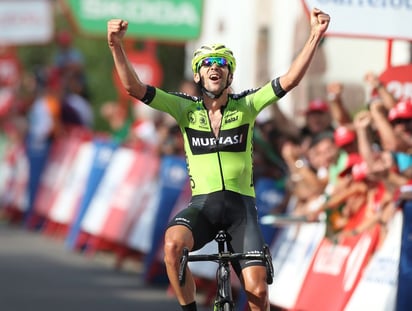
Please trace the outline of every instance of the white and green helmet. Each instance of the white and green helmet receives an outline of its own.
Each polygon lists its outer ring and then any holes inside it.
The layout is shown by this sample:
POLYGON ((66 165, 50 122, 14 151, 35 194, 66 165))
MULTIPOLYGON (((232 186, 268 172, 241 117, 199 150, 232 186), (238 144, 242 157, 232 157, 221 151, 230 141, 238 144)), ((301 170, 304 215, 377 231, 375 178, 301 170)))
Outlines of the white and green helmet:
POLYGON ((195 74, 199 71, 200 65, 205 58, 210 57, 221 57, 225 58, 228 62, 228 66, 231 73, 234 73, 236 66, 236 61, 233 55, 233 52, 224 45, 222 44, 212 44, 208 45, 204 45, 202 46, 194 52, 192 60, 192 69, 195 74))

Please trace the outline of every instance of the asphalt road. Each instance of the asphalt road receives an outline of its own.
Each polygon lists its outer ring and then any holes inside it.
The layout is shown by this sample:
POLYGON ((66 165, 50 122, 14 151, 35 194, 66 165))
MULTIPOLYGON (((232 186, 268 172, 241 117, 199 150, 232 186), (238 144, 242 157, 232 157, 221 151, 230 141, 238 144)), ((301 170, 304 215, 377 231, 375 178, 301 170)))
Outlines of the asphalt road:
POLYGON ((120 269, 114 269, 114 258, 107 254, 97 254, 91 257, 67 249, 62 240, 47 236, 39 232, 31 232, 20 226, 0 223, 0 310, 5 311, 108 311, 135 311, 180 310, 175 298, 168 294, 166 285, 148 285, 141 279, 141 265, 137 262, 130 262, 120 269))

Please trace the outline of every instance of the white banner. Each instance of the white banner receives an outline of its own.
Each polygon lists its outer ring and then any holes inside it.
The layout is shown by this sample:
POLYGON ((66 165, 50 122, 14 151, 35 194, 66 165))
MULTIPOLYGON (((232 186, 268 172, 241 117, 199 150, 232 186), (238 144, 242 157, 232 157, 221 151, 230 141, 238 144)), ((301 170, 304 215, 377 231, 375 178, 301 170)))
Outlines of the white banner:
POLYGON ((54 26, 53 19, 52 1, 48 0, 21 0, 17 1, 13 0, 1 0, 0 3, 1 8, 0 13, 0 42, 4 45, 18 45, 40 43, 48 43, 52 38, 54 26))
POLYGON ((302 0, 307 9, 311 10, 316 7, 327 13, 331 16, 331 22, 328 29, 327 35, 376 38, 389 39, 399 39, 412 40, 412 29, 411 25, 412 15, 412 4, 411 0, 391 0, 383 1, 349 0, 345 1, 327 0, 302 0))
MULTIPOLYGON (((95 194, 92 199, 80 227, 87 233, 97 236, 101 234, 105 223, 110 212, 112 199, 122 182, 126 177, 132 166, 135 157, 135 153, 133 150, 122 147, 116 150, 103 178, 98 187, 95 194)), ((117 199, 121 200, 124 198, 119 198, 117 199)))
POLYGON ((269 299, 271 304, 288 309, 294 307, 297 298, 315 252, 321 240, 325 237, 326 224, 322 222, 320 223, 305 224, 298 226, 292 226, 284 228, 275 241, 271 248, 275 273, 273 284, 269 285, 269 299))
POLYGON ((361 279, 344 310, 347 311, 371 310, 380 311, 390 311, 395 310, 396 300, 398 268, 400 255, 403 215, 402 211, 398 210, 389 224, 387 235, 382 245, 373 256, 364 271, 361 279))
POLYGON ((57 223, 70 225, 81 203, 82 198, 87 185, 88 178, 92 164, 94 152, 94 146, 92 142, 85 142, 83 143, 79 142, 81 145, 72 162, 59 192, 49 211, 49 218, 57 223))

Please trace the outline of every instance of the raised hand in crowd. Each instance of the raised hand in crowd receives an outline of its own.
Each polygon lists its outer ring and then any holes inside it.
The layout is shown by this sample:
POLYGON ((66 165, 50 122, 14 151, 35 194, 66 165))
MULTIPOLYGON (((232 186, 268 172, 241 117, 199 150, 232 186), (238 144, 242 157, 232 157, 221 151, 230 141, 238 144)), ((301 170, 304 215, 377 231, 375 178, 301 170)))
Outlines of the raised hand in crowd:
POLYGON ((384 106, 386 110, 388 110, 395 106, 396 102, 396 98, 393 95, 379 79, 379 77, 375 74, 370 71, 365 74, 365 75, 364 79, 368 86, 369 86, 371 94, 370 93, 371 99, 372 100, 373 100, 378 97, 383 101, 384 106))
POLYGON ((327 100, 328 100, 333 122, 336 126, 342 125, 352 122, 350 114, 348 110, 344 105, 342 98, 343 88, 344 90, 343 84, 338 82, 333 82, 328 84, 326 88, 327 94, 327 100))
POLYGON ((372 160, 373 148, 373 142, 371 133, 372 125, 372 119, 371 112, 367 110, 363 110, 359 112, 354 116, 354 120, 353 122, 357 137, 358 145, 358 151, 361 156, 368 161, 372 160))

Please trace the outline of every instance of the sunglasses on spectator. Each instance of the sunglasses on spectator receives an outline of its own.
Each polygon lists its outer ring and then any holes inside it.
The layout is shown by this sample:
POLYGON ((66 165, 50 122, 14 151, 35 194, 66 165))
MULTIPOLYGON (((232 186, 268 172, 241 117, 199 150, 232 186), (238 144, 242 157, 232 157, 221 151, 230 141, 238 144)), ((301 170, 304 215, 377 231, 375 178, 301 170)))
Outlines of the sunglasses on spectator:
POLYGON ((210 67, 214 64, 215 64, 219 67, 223 67, 228 65, 228 61, 225 58, 221 57, 208 57, 204 59, 203 59, 200 65, 203 66, 210 67))

